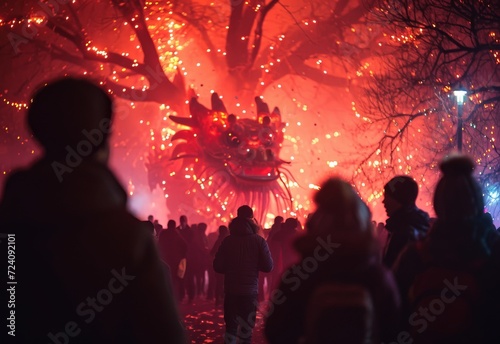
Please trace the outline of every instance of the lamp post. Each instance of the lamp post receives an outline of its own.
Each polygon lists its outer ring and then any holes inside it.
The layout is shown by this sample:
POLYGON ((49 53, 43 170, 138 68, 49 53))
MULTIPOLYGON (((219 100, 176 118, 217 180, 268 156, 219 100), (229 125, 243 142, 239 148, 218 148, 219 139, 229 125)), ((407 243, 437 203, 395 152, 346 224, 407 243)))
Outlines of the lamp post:
POLYGON ((456 132, 457 148, 460 153, 462 150, 462 134, 463 118, 462 120, 463 114, 463 110, 464 98, 467 93, 467 91, 461 86, 453 92, 457 100, 457 110, 458 114, 457 133, 456 132))

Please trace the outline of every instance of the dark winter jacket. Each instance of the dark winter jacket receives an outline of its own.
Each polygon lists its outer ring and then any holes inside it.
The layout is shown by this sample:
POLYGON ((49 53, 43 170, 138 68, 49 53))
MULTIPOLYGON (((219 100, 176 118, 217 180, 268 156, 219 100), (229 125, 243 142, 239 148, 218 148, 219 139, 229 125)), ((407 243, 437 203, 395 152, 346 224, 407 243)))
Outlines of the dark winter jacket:
POLYGON ((216 254, 213 264, 214 270, 225 275, 224 286, 225 293, 237 295, 258 295, 258 272, 270 272, 273 267, 273 263, 268 246, 265 240, 257 234, 257 225, 251 220, 240 217, 236 217, 229 225, 230 235, 223 240, 216 254))
MULTIPOLYGON (((420 242, 407 245, 394 265, 393 269, 403 301, 400 330, 413 333, 415 343, 435 344, 462 343, 495 343, 500 342, 500 330, 498 330, 500 302, 500 274, 500 239, 497 233, 488 224, 488 220, 484 217, 480 217, 472 221, 461 221, 457 223, 445 223, 438 219, 431 229, 427 238, 420 242), (411 304, 418 295, 414 295, 411 290, 416 277, 428 269, 432 269, 434 279, 445 288, 448 284, 457 285, 456 291, 460 292, 456 299, 461 302, 454 305, 460 307, 460 303, 472 303, 474 314, 463 314, 471 319, 470 328, 465 328, 462 324, 457 336, 437 338, 431 331, 414 332, 422 318, 414 317, 412 322, 408 321, 415 310, 411 304), (468 292, 477 293, 478 300, 471 301, 468 292), (474 275, 474 282, 468 279, 474 275)), ((426 282, 431 283, 427 277, 426 282)))
POLYGON ((169 266, 173 276, 177 276, 180 261, 187 257, 187 244, 177 230, 172 228, 173 229, 166 229, 161 232, 159 236, 158 243, 159 250, 160 252, 160 256, 165 263, 169 266))
POLYGON ((126 194, 110 170, 104 165, 95 161, 85 160, 65 174, 64 181, 59 181, 49 160, 41 160, 28 169, 13 174, 8 178, 0 208, 0 232, 15 234, 16 254, 16 339, 23 344, 57 342, 86 343, 185 343, 185 335, 165 273, 165 268, 159 258, 154 240, 147 226, 130 214, 126 208, 126 194))
POLYGON ((327 238, 310 235, 298 238, 295 245, 300 252, 303 258, 297 265, 285 271, 282 277, 279 291, 275 292, 271 299, 272 309, 267 316, 265 327, 265 334, 269 343, 277 343, 290 344, 298 343, 305 334, 305 324, 309 299, 316 288, 326 283, 336 282, 354 284, 365 287, 371 296, 375 311, 375 316, 380 324, 373 330, 381 339, 390 338, 397 323, 400 302, 396 285, 391 272, 380 263, 378 255, 378 247, 374 239, 362 237, 345 232, 331 233, 327 238))
POLYGON ((422 239, 426 236, 429 229, 429 221, 430 219, 428 214, 414 205, 410 205, 402 208, 398 210, 390 217, 386 220, 386 229, 388 233, 387 243, 384 251, 383 262, 387 267, 391 268, 404 247, 409 243, 422 239))

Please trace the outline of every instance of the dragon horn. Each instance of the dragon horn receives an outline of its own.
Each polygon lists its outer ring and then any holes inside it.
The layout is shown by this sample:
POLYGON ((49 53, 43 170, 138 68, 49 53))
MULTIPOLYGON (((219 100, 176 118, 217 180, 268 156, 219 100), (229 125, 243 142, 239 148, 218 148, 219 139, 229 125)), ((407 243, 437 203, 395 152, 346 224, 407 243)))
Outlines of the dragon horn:
POLYGON ((205 116, 210 113, 210 110, 203 105, 198 102, 197 98, 193 97, 190 101, 189 103, 189 107, 191 115, 195 120, 198 124, 199 123, 199 119, 205 116))
POLYGON ((257 106, 257 113, 262 114, 260 113, 270 114, 269 108, 267 104, 268 103, 263 102, 261 98, 259 97, 255 97, 255 101, 257 106))
POLYGON ((195 132, 190 130, 182 130, 177 132, 172 136, 171 141, 174 141, 179 139, 188 141, 195 138, 195 132))
POLYGON ((198 123, 197 122, 194 118, 190 117, 181 117, 173 115, 170 115, 169 118, 174 122, 178 124, 179 124, 191 127, 198 127, 198 123))
POLYGON ((212 110, 216 111, 221 112, 227 113, 227 110, 224 104, 217 93, 215 92, 214 92, 211 97, 212 110))
POLYGON ((195 91, 191 86, 187 91, 187 95, 188 97, 186 98, 190 99, 193 98, 197 98, 197 96, 195 91))

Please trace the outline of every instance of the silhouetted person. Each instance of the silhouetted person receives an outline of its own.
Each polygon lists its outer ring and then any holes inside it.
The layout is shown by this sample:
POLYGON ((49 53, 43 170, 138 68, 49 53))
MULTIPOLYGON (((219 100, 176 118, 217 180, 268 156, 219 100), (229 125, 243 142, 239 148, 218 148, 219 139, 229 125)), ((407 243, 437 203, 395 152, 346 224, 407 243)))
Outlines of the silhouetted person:
POLYGON ((199 264, 196 254, 197 249, 195 246, 195 233, 197 228, 197 224, 193 224, 180 231, 181 235, 185 240, 188 248, 187 253, 187 259, 185 276, 183 280, 184 292, 187 297, 188 302, 191 303, 193 302, 196 295, 195 270, 196 271, 199 264))
POLYGON ((411 177, 405 176, 396 176, 389 181, 384 187, 384 196, 383 203, 388 217, 385 228, 388 232, 388 236, 386 245, 384 249, 383 261, 386 266, 391 268, 400 253, 408 243, 424 238, 428 232, 430 219, 428 214, 417 207, 415 203, 418 195, 418 185, 411 177))
POLYGON ((285 222, 282 225, 280 230, 273 237, 274 241, 281 244, 281 255, 283 266, 283 270, 279 273, 280 277, 284 270, 290 267, 299 257, 296 252, 293 248, 293 242, 296 238, 298 234, 297 229, 299 224, 296 218, 287 218, 285 222))
MULTIPOLYGON (((179 226, 176 228, 187 244, 191 241, 190 228, 188 224, 188 220, 186 215, 180 215, 179 220, 179 226)), ((185 275, 181 282, 182 284, 182 295, 181 300, 185 297, 187 293, 187 289, 188 289, 192 290, 192 286, 193 285, 188 282, 189 276, 186 276, 189 272, 186 265, 186 268, 185 275)), ((189 258, 189 244, 188 246, 188 260, 189 258)))
MULTIPOLYGON (((219 306, 224 298, 224 274, 218 273, 211 267, 214 272, 213 276, 214 278, 214 288, 215 306, 219 306)), ((229 234, 229 230, 227 226, 221 225, 218 229, 218 236, 210 252, 212 259, 213 260, 222 242, 229 234)))
POLYGON ((158 241, 158 245, 161 256, 163 260, 170 268, 174 291, 178 301, 182 301, 183 294, 182 293, 182 278, 185 276, 180 276, 179 267, 181 260, 186 259, 187 255, 187 244, 176 229, 176 225, 175 220, 169 220, 167 223, 167 228, 161 232, 158 241))
POLYGON ((127 194, 107 165, 109 152, 108 137, 111 130, 112 100, 101 88, 83 79, 65 78, 42 87, 33 97, 27 117, 29 127, 44 149, 44 155, 29 168, 12 173, 8 178, 0 208, 0 225, 3 231, 16 234, 16 278, 19 282, 16 287, 16 341, 23 343, 185 343, 185 334, 153 239, 145 224, 127 212, 127 194))
MULTIPOLYGON (((397 323, 399 306, 399 298, 396 285, 391 272, 380 262, 377 243, 372 234, 371 225, 371 215, 369 209, 349 184, 338 178, 331 178, 322 184, 321 189, 313 196, 317 210, 308 217, 306 224, 307 232, 295 240, 294 245, 302 258, 300 262, 286 270, 281 279, 280 287, 270 299, 270 306, 265 324, 265 334, 269 343, 310 343, 311 338, 306 338, 308 317, 316 306, 309 303, 313 294, 322 286, 334 285, 359 287, 368 293, 373 308, 367 304, 367 311, 374 313, 376 319, 362 335, 370 336, 373 340, 390 338, 397 323)), ((337 328, 338 323, 327 323, 327 331, 348 331, 353 325, 349 324, 344 328, 337 328)), ((339 306, 347 300, 339 300, 323 299, 321 303, 336 301, 339 306)), ((353 328, 354 332, 363 332, 362 328, 353 328)), ((345 316, 351 314, 346 311, 345 316)))
POLYGON ((190 229, 190 227, 188 224, 188 220, 186 215, 181 215, 179 218, 179 226, 176 228, 183 237, 184 235, 186 230, 190 229))
POLYGON ((446 158, 439 164, 442 174, 434 192, 433 205, 437 217, 426 239, 407 246, 398 259, 394 267, 395 276, 398 282, 404 303, 403 328, 411 334, 413 343, 435 344, 486 343, 500 343, 499 316, 500 302, 500 246, 499 237, 491 223, 491 217, 484 213, 483 193, 480 186, 473 176, 474 162, 466 156, 459 155, 446 158))
POLYGON ((212 264, 215 254, 214 252, 213 256, 211 252, 217 240, 219 235, 218 231, 210 232, 207 236, 207 246, 209 249, 209 257, 207 266, 208 276, 207 296, 207 300, 215 300, 216 277, 216 273, 213 269, 213 264, 212 264))
POLYGON ((149 221, 153 226, 154 237, 157 239, 158 238, 160 233, 159 233, 161 229, 157 227, 159 226, 159 224, 158 220, 154 218, 155 217, 151 214, 147 216, 147 221, 149 221))
POLYGON ((195 227, 197 228, 192 228, 193 234, 193 244, 190 248, 192 253, 191 256, 191 266, 194 268, 193 271, 194 282, 196 287, 195 293, 197 296, 201 296, 204 294, 205 282, 205 271, 208 269, 210 258, 208 250, 208 244, 205 232, 207 228, 207 224, 202 222, 195 227))
POLYGON ((281 229, 284 219, 282 216, 276 216, 270 230, 268 234, 267 241, 271 254, 273 260, 274 268, 270 273, 266 274, 268 279, 268 290, 271 291, 279 286, 279 279, 283 270, 282 253, 282 245, 279 241, 275 240, 275 236, 277 232, 281 229))
POLYGON ((258 226, 254 218, 252 209, 246 204, 237 209, 237 217, 232 220, 229 225, 230 235, 223 240, 216 254, 213 264, 215 271, 225 275, 224 284, 225 293, 224 302, 224 318, 226 326, 225 343, 236 343, 239 337, 241 343, 251 343, 251 339, 256 316, 258 289, 258 277, 259 271, 268 272, 272 270, 273 264, 267 243, 262 237, 257 234, 258 226))

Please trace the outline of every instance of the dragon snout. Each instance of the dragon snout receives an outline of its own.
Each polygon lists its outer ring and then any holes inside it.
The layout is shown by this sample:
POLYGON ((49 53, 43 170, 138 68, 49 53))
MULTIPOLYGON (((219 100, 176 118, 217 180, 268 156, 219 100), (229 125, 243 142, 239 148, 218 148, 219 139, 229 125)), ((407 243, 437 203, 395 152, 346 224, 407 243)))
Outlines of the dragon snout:
POLYGON ((244 155, 246 160, 250 160, 256 162, 270 162, 275 160, 275 155, 273 151, 271 149, 262 147, 254 148, 248 148, 248 147, 239 151, 244 155))

